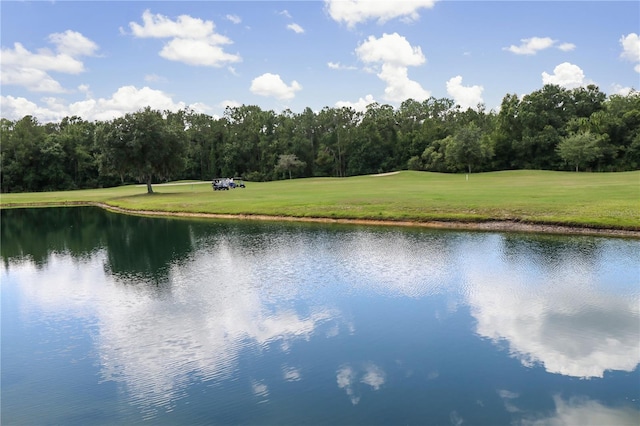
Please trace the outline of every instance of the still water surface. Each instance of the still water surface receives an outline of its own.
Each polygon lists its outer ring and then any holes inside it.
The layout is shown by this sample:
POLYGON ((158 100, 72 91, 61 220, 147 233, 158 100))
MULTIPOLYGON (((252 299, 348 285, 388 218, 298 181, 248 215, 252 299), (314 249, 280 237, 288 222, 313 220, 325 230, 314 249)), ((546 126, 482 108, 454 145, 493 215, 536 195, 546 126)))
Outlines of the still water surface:
POLYGON ((457 425, 560 424, 635 425, 640 423, 640 240, 460 232, 356 226, 163 219, 118 215, 91 208, 3 210, 1 223, 1 417, 2 424, 308 424, 457 425))

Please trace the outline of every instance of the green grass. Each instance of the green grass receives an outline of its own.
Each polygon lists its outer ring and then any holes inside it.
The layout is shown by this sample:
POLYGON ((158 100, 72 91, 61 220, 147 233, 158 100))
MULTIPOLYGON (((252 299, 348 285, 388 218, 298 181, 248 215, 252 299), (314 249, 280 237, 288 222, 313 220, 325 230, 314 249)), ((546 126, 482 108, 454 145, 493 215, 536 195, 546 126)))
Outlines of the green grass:
POLYGON ((183 182, 179 185, 154 185, 155 194, 147 196, 145 187, 134 185, 115 188, 41 193, 1 194, 0 208, 38 204, 54 204, 99 202, 125 209, 170 212, 264 215, 299 217, 387 220, 396 221, 468 221, 511 220, 542 224, 555 224, 590 227, 640 230, 640 171, 617 173, 586 173, 539 171, 511 171, 471 174, 467 181, 465 175, 404 171, 393 175, 340 178, 312 178, 259 183, 247 182, 247 188, 213 192, 209 182, 183 182))

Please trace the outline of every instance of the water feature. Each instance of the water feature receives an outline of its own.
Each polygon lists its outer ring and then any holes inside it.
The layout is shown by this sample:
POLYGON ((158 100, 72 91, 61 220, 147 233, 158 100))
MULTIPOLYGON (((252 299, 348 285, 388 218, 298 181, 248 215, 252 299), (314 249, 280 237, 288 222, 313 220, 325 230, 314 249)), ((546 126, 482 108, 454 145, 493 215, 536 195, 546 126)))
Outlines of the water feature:
POLYGON ((386 227, 147 218, 113 214, 92 207, 2 210, 0 255, 2 309, 1 424, 368 424, 638 424, 640 419, 640 240, 612 238, 464 232, 386 227))

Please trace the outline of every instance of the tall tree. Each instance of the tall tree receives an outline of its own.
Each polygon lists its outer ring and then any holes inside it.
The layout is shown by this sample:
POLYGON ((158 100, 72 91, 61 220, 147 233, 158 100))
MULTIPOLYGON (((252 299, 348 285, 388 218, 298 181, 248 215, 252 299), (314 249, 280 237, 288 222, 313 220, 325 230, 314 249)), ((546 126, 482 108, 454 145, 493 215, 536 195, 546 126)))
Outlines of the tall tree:
POLYGON ((600 137, 588 131, 571 134, 563 138, 557 147, 558 155, 564 160, 575 167, 575 171, 578 172, 581 165, 587 164, 599 158, 602 154, 602 150, 599 144, 600 137))
POLYGON ((474 122, 470 123, 462 127, 454 136, 447 145, 445 153, 447 161, 454 167, 464 167, 469 174, 472 170, 472 166, 477 166, 486 158, 490 155, 490 152, 482 142, 483 132, 474 122))
POLYGON ((514 151, 517 156, 519 168, 550 169, 556 169, 561 165, 555 149, 562 137, 567 135, 566 124, 574 115, 573 102, 569 91, 559 86, 548 84, 541 89, 524 96, 518 108, 518 119, 522 126, 522 139, 514 141, 514 151))
POLYGON ((148 107, 139 111, 114 120, 98 132, 97 139, 100 145, 102 171, 114 173, 122 177, 126 175, 131 176, 146 184, 148 193, 153 193, 152 183, 154 179, 167 179, 181 170, 184 164, 185 140, 185 132, 178 120, 167 121, 161 112, 148 107))
POLYGON ((306 165, 304 161, 299 160, 296 155, 292 154, 283 154, 279 156, 276 170, 287 172, 290 180, 292 177, 292 170, 298 170, 302 168, 306 165))

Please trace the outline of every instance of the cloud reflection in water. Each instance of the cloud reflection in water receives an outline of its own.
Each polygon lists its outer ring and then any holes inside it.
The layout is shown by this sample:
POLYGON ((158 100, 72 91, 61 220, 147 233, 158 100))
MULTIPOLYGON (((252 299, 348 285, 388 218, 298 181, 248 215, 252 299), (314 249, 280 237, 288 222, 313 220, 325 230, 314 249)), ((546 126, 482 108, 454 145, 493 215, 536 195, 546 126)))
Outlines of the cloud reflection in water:
POLYGON ((501 247, 490 245, 481 250, 485 253, 494 253, 492 261, 477 258, 468 260, 465 275, 467 299, 472 315, 477 319, 477 333, 496 342, 507 341, 512 354, 528 367, 540 362, 548 372, 577 377, 602 377, 606 370, 633 371, 640 362, 640 306, 636 292, 638 282, 619 283, 623 291, 608 293, 598 282, 598 275, 603 266, 596 258, 584 258, 564 252, 562 256, 551 256, 552 268, 532 262, 528 252, 521 252, 517 259, 500 257, 501 247))
MULTIPOLYGON (((186 392, 192 381, 224 381, 237 373, 242 352, 266 353, 269 349, 289 353, 296 342, 310 340, 317 334, 327 339, 357 334, 357 318, 346 320, 336 300, 360 294, 416 300, 443 295, 449 312, 469 308, 477 334, 494 342, 506 342, 513 356, 526 366, 540 364, 549 372, 575 377, 602 377, 607 370, 633 371, 640 361, 640 344, 637 281, 618 282, 615 293, 600 283, 613 281, 610 265, 617 260, 598 258, 597 249, 577 256, 569 246, 556 249, 551 242, 542 250, 515 246, 508 238, 497 234, 428 233, 396 231, 342 230, 338 232, 298 232, 294 227, 273 233, 237 234, 233 232, 193 237, 193 246, 187 254, 162 265, 162 292, 151 283, 139 283, 135 274, 113 273, 106 251, 96 251, 78 261, 53 253, 42 268, 34 268, 29 262, 12 266, 11 276, 20 283, 26 308, 55 316, 84 317, 96 325, 92 329, 103 380, 123 383, 133 403, 151 412, 159 408, 170 409, 186 392)), ((344 356, 325 372, 338 396, 358 405, 367 390, 383 392, 393 372, 366 361, 340 364, 344 356)), ((615 419, 616 411, 593 401, 556 400, 556 414, 528 419, 531 423, 581 418, 588 411, 594 418, 615 419)), ((275 377, 289 386, 314 375, 291 359, 277 364, 275 377)), ((276 378, 263 376, 247 379, 247 392, 263 401, 277 397, 276 378)), ((518 393, 501 390, 500 397, 506 411, 519 414, 518 393)), ((463 409, 452 412, 451 423, 462 422, 463 409)), ((438 378, 440 373, 434 366, 425 376, 429 381, 438 378)))

